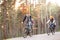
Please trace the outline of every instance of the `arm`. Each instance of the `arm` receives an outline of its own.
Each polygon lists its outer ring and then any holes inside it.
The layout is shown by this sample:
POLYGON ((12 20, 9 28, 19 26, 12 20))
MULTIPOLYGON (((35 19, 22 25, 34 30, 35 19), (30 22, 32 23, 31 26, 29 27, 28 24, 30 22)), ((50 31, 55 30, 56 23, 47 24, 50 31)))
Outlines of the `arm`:
POLYGON ((26 19, 26 15, 23 20, 23 23, 26 19))
POLYGON ((47 25, 50 21, 49 19, 47 22, 47 25))
POLYGON ((50 19, 49 21, 48 19, 47 24, 48 29, 49 27, 50 19))
POLYGON ((56 21, 54 19, 53 23, 56 25, 56 21))

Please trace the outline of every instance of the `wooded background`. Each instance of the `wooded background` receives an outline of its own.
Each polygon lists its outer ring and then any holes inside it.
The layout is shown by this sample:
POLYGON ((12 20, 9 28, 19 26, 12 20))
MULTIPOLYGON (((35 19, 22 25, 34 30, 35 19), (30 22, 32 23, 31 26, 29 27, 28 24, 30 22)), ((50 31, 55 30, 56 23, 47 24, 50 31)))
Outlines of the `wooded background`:
POLYGON ((48 4, 46 4, 46 0, 38 0, 38 3, 37 2, 35 2, 36 0, 33 0, 34 4, 31 2, 31 0, 19 0, 17 1, 17 0, 2 0, 0 1, 0 40, 8 38, 19 37, 23 35, 23 28, 24 28, 24 25, 21 23, 24 17, 25 14, 29 11, 34 21, 34 26, 33 26, 33 35, 36 35, 36 34, 46 33, 47 32, 47 26, 46 23, 49 18, 50 15, 54 16, 55 19, 57 24, 56 30, 58 31, 60 30, 60 6, 56 4, 53 4, 49 2, 48 4), (19 4, 20 2, 21 4, 19 4), (1 2, 2 1, 2 3, 1 2), (24 2, 24 1, 26 1, 24 2), (17 3, 18 3, 18 4, 17 3), (17 5, 16 4, 17 4, 17 5))

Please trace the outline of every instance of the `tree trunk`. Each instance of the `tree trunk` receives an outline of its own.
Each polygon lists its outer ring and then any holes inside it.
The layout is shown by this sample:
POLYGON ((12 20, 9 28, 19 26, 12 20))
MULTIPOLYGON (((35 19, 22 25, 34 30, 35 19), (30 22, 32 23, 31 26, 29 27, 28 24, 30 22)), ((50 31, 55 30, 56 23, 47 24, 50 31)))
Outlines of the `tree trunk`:
POLYGON ((4 34, 3 38, 6 39, 7 37, 7 13, 6 15, 7 11, 7 2, 8 1, 4 0, 3 5, 2 3, 3 9, 2 7, 3 11, 3 26, 2 24, 3 28, 3 32, 4 34))

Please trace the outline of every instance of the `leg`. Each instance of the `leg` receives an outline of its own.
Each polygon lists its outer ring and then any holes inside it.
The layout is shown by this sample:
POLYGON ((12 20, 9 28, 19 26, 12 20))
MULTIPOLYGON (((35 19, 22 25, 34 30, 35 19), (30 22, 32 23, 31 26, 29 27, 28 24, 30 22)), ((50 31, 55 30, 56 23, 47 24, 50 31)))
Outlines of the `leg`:
POLYGON ((54 26, 53 31, 55 34, 55 28, 54 26))
POLYGON ((30 38, 32 35, 32 30, 30 29, 29 34, 30 38))
POLYGON ((50 28, 52 29, 52 35, 54 35, 54 27, 50 28))

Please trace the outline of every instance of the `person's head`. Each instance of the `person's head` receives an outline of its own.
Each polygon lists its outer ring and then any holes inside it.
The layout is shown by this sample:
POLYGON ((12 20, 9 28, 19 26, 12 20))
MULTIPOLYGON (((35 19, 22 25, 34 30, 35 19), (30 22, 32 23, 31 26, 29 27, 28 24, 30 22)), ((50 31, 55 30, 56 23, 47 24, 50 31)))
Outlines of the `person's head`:
POLYGON ((50 19, 54 19, 54 17, 52 16, 50 16, 50 19))
POLYGON ((50 16, 50 21, 53 22, 54 17, 52 16, 50 16))

